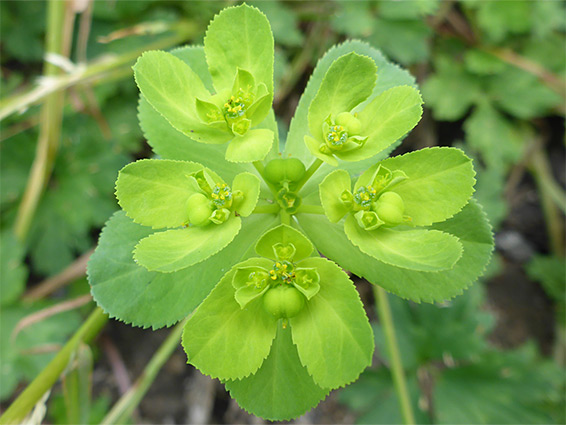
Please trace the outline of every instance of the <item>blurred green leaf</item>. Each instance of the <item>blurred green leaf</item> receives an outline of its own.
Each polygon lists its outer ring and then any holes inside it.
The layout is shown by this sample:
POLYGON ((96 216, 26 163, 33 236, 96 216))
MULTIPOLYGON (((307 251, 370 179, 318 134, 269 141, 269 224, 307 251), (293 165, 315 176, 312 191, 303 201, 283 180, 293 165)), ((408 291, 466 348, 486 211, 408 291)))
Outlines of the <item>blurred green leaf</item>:
POLYGON ((466 140, 470 148, 477 152, 481 153, 483 161, 491 168, 497 168, 501 170, 506 170, 521 158, 526 144, 526 135, 522 127, 513 124, 502 114, 490 104, 488 102, 482 101, 474 110, 463 126, 466 133, 466 140))
POLYGON ((267 17, 270 23, 274 38, 276 43, 286 46, 293 47, 300 46, 303 42, 304 38, 303 34, 298 28, 298 21, 296 16, 293 12, 286 4, 281 1, 252 1, 247 3, 261 10, 267 17))
POLYGON ((436 12, 440 4, 440 0, 407 0, 401 1, 379 0, 378 4, 380 16, 389 19, 418 19, 425 15, 429 15, 436 12))
POLYGON ((337 32, 346 34, 350 37, 364 37, 371 34, 373 27, 375 18, 371 10, 371 2, 363 1, 364 2, 354 1, 338 1, 339 7, 332 17, 332 26, 337 32))
POLYGON ((0 400, 4 400, 10 396, 19 382, 23 380, 30 380, 36 377, 54 356, 61 346, 80 324, 81 319, 77 311, 67 311, 42 320, 24 328, 13 338, 13 332, 18 322, 26 316, 50 305, 45 303, 38 303, 33 306, 25 306, 15 305, 8 307, 3 307, 0 313, 0 383, 0 400))
POLYGON ((529 119, 546 115, 555 107, 563 104, 563 99, 559 94, 553 91, 533 75, 518 69, 513 68, 503 74, 492 77, 488 83, 488 90, 490 96, 500 108, 514 116, 523 119, 529 119))
POLYGON ((553 298, 558 305, 557 311, 557 315, 559 322, 562 326, 566 326, 566 259, 554 256, 550 256, 536 255, 527 265, 526 270, 530 278, 540 283, 548 295, 553 298))
POLYGON ((489 39, 494 42, 501 42, 507 35, 527 33, 530 30, 532 23, 533 4, 539 3, 526 0, 509 0, 505 1, 483 1, 463 2, 464 7, 476 9, 477 15, 477 22, 480 28, 489 39))
MULTIPOLYGON (((398 398, 396 394, 389 370, 386 368, 381 368, 376 371, 367 369, 357 382, 341 390, 339 394, 339 398, 340 402, 345 404, 358 415, 356 421, 357 424, 400 424, 404 422, 401 413, 398 398)), ((417 424, 429 424, 430 420, 426 414, 418 407, 418 401, 421 394, 416 377, 410 377, 407 383, 410 397, 417 424)))
POLYGON ((438 377, 434 391, 437 424, 492 424, 561 423, 552 415, 553 410, 548 408, 550 404, 558 402, 564 407, 563 394, 560 393, 560 386, 564 381, 564 370, 549 361, 542 361, 537 355, 535 346, 531 344, 509 352, 490 351, 484 354, 477 363, 444 370, 438 377))
POLYGON ((11 232, 5 231, 0 234, 0 305, 4 307, 14 303, 24 291, 28 272, 27 268, 23 263, 25 253, 24 248, 17 240, 11 232))
MULTIPOLYGON (((431 29, 427 26, 425 22, 418 20, 405 20, 393 21, 377 18, 374 21, 374 29, 373 33, 369 38, 370 42, 384 51, 390 57, 405 65, 409 65, 426 61, 430 54, 430 44, 429 39, 433 33, 431 29)), ((391 3, 402 3, 400 2, 388 2, 391 3)))
POLYGON ((509 69, 509 66, 493 55, 478 49, 471 49, 465 52, 464 58, 466 69, 471 72, 480 75, 489 75, 501 73, 509 69))
POLYGON ((462 64, 455 62, 453 58, 439 56, 436 61, 436 73, 427 79, 422 86, 422 91, 425 102, 428 107, 432 108, 433 115, 437 120, 454 121, 463 117, 469 109, 478 99, 481 95, 482 91, 480 83, 476 77, 466 72, 462 64))

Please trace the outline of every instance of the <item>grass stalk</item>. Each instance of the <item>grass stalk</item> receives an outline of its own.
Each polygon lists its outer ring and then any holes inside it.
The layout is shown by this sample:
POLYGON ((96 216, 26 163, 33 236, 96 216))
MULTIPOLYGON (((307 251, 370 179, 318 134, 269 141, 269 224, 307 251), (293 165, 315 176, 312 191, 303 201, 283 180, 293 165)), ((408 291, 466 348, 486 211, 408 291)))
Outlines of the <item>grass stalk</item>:
POLYGON ((179 344, 187 318, 175 326, 149 362, 140 376, 131 388, 120 399, 113 407, 101 423, 103 425, 117 424, 126 423, 134 410, 141 401, 155 379, 159 371, 170 357, 179 344))
MULTIPOLYGON (((36 152, 26 187, 18 211, 14 226, 14 232, 19 241, 24 241, 28 233, 42 193, 50 177, 59 144, 64 102, 64 92, 57 92, 49 95, 42 107, 40 115, 40 126, 36 152)), ((70 3, 56 0, 50 0, 47 9, 47 23, 46 54, 54 54, 64 57, 68 57, 72 38, 71 31, 74 15, 70 3)), ((46 60, 44 68, 44 76, 48 78, 58 75, 62 72, 59 68, 46 60)))
POLYGON ((0 418, 0 424, 9 424, 22 423, 25 417, 48 390, 56 383, 60 376, 67 366, 72 355, 80 344, 90 342, 100 331, 108 319, 108 317, 98 306, 73 336, 46 367, 42 371, 28 386, 9 407, 0 418))
POLYGON ((391 309, 388 300, 388 295, 386 291, 377 285, 373 285, 374 296, 377 303, 377 311, 381 325, 383 328, 390 360, 390 368, 395 388, 399 402, 404 424, 415 424, 415 420, 411 402, 407 387, 405 375, 396 336, 391 309))

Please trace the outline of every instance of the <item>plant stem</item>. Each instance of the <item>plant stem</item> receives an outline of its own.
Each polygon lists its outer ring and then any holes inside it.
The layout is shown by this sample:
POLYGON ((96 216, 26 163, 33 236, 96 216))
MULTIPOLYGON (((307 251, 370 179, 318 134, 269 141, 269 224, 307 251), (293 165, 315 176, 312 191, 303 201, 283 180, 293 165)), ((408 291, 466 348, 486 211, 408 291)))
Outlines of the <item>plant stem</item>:
MULTIPOLYGON (((62 121, 64 98, 64 92, 57 92, 49 95, 41 109, 40 118, 40 126, 36 152, 24 194, 20 203, 14 226, 14 232, 19 241, 24 241, 27 236, 34 215, 42 193, 48 181, 52 171, 55 158, 58 150, 62 121)), ((72 36, 68 28, 72 28, 73 14, 70 3, 56 0, 50 0, 48 4, 47 17, 46 53, 58 55, 64 57, 68 57, 72 36)), ((52 63, 46 61, 44 67, 44 77, 53 77, 63 72, 52 63)))
POLYGON ((72 355, 81 342, 88 343, 98 334, 108 319, 108 317, 98 306, 91 314, 86 321, 46 367, 42 371, 28 386, 9 407, 0 418, 0 424, 6 424, 21 423, 27 415, 41 398, 57 381, 61 374, 67 366, 72 355))
POLYGON ((324 214, 324 210, 322 206, 316 205, 305 205, 303 204, 298 207, 296 212, 298 213, 317 214, 324 214))
POLYGON ((126 423, 134 410, 141 401, 155 379, 159 371, 170 357, 178 345, 180 341, 184 326, 188 318, 175 326, 166 339, 149 362, 140 376, 132 387, 120 399, 113 407, 101 423, 104 425, 126 423))
POLYGON ((295 191, 298 192, 323 163, 322 159, 316 158, 306 171, 305 175, 303 177, 297 184, 296 189, 295 191))
POLYGON ((558 208, 564 211, 566 202, 566 198, 563 191, 555 182, 551 170, 551 166, 540 145, 537 149, 532 152, 530 163, 530 168, 535 178, 539 191, 543 212, 545 216, 545 221, 552 251, 557 256, 563 256, 565 251, 563 236, 564 232, 564 226, 562 217, 558 208))
POLYGON ((390 361, 390 368, 395 388, 399 401, 401 412, 403 418, 404 424, 414 424, 415 422, 411 401, 409 396, 403 367, 396 337, 392 314, 388 300, 388 295, 386 291, 377 285, 373 285, 374 295, 377 302, 377 312, 386 338, 390 361))
POLYGON ((282 209, 281 209, 280 213, 281 223, 283 224, 290 225, 291 221, 290 220, 290 214, 286 211, 282 209))

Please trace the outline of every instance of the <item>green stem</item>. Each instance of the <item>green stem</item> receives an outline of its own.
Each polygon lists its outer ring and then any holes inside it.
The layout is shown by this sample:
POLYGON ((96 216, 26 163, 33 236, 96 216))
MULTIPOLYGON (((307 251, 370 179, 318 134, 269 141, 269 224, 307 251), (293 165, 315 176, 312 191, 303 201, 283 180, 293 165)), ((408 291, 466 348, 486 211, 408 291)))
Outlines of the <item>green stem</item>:
POLYGON ((306 171, 305 175, 303 177, 297 184, 295 192, 296 190, 297 194, 299 191, 310 178, 318 169, 323 163, 324 162, 320 159, 316 158, 310 166, 306 171))
POLYGON ((27 415, 41 398, 57 381, 61 374, 67 366, 72 355, 81 342, 88 343, 98 334, 108 319, 108 317, 98 306, 74 335, 52 360, 18 397, 9 407, 0 418, 0 424, 6 424, 21 423, 27 415))
POLYGON ((187 318, 175 326, 163 343, 146 366, 144 370, 133 386, 127 391, 113 407, 101 423, 104 425, 127 423, 132 413, 141 401, 155 379, 158 373, 177 347, 178 347, 187 318))
POLYGON ((403 367, 396 337, 392 314, 388 300, 386 291, 377 285, 373 285, 374 295, 378 305, 377 312, 386 338, 390 361, 390 368, 395 388, 399 401, 404 424, 414 424, 415 422, 411 401, 409 396, 403 367))
POLYGON ((530 167, 539 190, 543 212, 545 216, 545 221, 552 250, 557 256, 563 256, 565 251, 563 235, 564 233, 564 224, 559 209, 565 211, 566 197, 562 189, 556 183, 552 175, 551 166, 541 147, 540 146, 531 153, 530 167))
POLYGON ((257 205, 252 212, 254 214, 276 214, 280 211, 281 207, 279 205, 275 204, 271 204, 269 205, 257 205))
POLYGON ((323 207, 318 205, 305 205, 303 204, 298 207, 296 212, 298 213, 317 214, 325 214, 324 211, 323 207))
MULTIPOLYGON (((49 95, 42 107, 40 114, 40 127, 35 156, 25 190, 20 203, 14 226, 15 235, 21 241, 25 241, 41 196, 51 174, 58 149, 61 129, 64 101, 64 92, 57 92, 49 95)), ((70 29, 73 22, 71 18, 73 14, 70 3, 56 0, 50 0, 48 4, 46 44, 45 49, 48 54, 55 54, 67 58, 71 39, 70 29)), ((49 78, 60 74, 61 70, 51 63, 46 61, 44 67, 44 77, 49 78)))
POLYGON ((282 209, 281 209, 280 213, 281 223, 283 224, 290 225, 291 221, 290 220, 291 215, 286 211, 282 209))

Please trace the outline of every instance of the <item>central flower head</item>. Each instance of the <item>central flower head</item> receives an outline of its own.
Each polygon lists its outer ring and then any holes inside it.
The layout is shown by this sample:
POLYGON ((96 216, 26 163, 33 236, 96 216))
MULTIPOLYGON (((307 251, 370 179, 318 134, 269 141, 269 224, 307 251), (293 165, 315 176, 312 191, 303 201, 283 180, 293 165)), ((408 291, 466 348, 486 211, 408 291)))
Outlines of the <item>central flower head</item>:
POLYGON ((282 261, 278 261, 274 263, 273 268, 269 272, 271 279, 275 281, 280 279, 287 284, 292 284, 295 278, 295 274, 294 270, 295 270, 294 264, 288 261, 284 260, 282 261))
POLYGON ((214 187, 210 196, 211 196, 213 204, 218 208, 230 208, 232 201, 232 192, 230 188, 227 184, 223 183, 224 184, 216 184, 214 187))
POLYGON ((235 97, 233 94, 228 101, 224 105, 224 113, 227 118, 232 118, 232 119, 240 117, 244 115, 246 106, 240 97, 235 97))
POLYGON ((329 130, 326 137, 328 143, 330 148, 338 149, 342 147, 346 142, 348 138, 348 133, 345 128, 341 125, 334 125, 329 127, 329 130))
POLYGON ((370 209, 372 204, 376 199, 377 190, 370 185, 367 186, 363 186, 359 188, 356 192, 353 197, 354 202, 362 209, 370 209))

